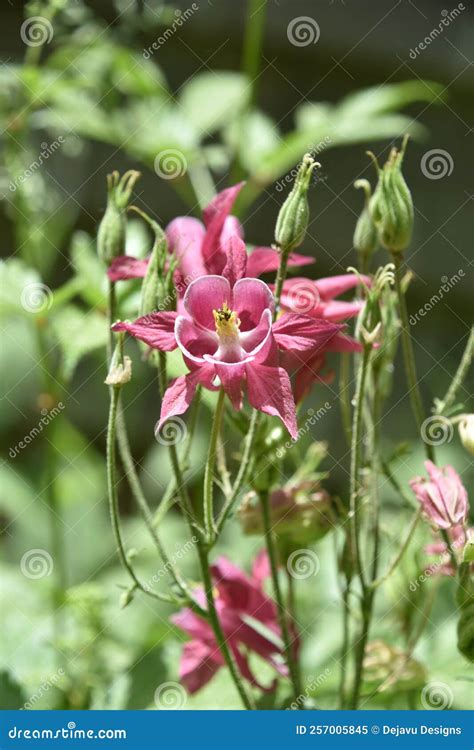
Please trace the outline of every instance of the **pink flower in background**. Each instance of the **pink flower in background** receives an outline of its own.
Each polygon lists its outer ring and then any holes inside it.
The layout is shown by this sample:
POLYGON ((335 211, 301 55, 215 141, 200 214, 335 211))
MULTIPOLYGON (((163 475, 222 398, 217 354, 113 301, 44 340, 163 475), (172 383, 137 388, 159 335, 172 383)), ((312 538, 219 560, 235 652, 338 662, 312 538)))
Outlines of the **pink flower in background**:
MULTIPOLYGON (((430 544, 425 547, 425 554, 432 556, 436 556, 436 560, 430 564, 429 569, 436 575, 452 576, 456 575, 456 570, 451 559, 447 544, 441 538, 430 544)), ((454 552, 456 557, 462 559, 462 553, 465 546, 469 540, 473 538, 474 534, 474 529, 466 529, 460 524, 448 529, 447 533, 450 541, 451 550, 454 552)))
MULTIPOLYGON (((283 647, 275 603, 263 592, 263 579, 268 576, 269 568, 266 553, 261 553, 256 560, 250 577, 223 556, 210 568, 215 588, 215 599, 218 616, 228 644, 242 676, 261 690, 273 690, 274 684, 263 688, 250 669, 247 655, 249 651, 257 654, 273 667, 279 674, 287 676, 287 669, 283 662, 283 647)), ((170 618, 174 623, 192 638, 184 646, 180 666, 180 679, 190 694, 194 693, 206 685, 224 663, 210 625, 191 610, 187 608, 170 618)), ((206 606, 204 592, 200 589, 196 593, 196 599, 202 607, 206 606)), ((292 627, 293 645, 296 654, 298 648, 297 632, 292 627)))
MULTIPOLYGON (((243 182, 219 192, 203 212, 204 223, 193 217, 177 217, 165 228, 170 252, 174 253, 178 261, 176 276, 176 283, 179 288, 184 288, 193 280, 203 275, 209 274, 226 275, 225 270, 228 260, 228 243, 231 238, 243 239, 243 228, 238 219, 230 214, 235 201, 244 184, 243 182)), ((277 270, 280 259, 278 251, 269 247, 257 247, 248 255, 244 244, 246 274, 247 277, 257 277, 264 273, 277 270)), ((111 281, 116 281, 144 277, 149 260, 124 255, 114 259, 108 270, 108 275, 111 281)), ((314 262, 313 258, 292 254, 289 260, 289 266, 299 266, 314 262)))
POLYGON ((369 286, 371 282, 369 277, 346 273, 330 277, 313 280, 302 277, 295 277, 284 282, 281 298, 281 307, 291 312, 308 314, 313 317, 326 319, 335 322, 339 322, 358 315, 364 305, 364 301, 360 300, 352 301, 342 301, 335 298, 354 288, 363 282, 369 286))
POLYGON ((245 387, 250 405, 267 414, 280 417, 293 438, 297 436, 295 404, 288 372, 280 361, 287 351, 312 356, 323 350, 341 331, 342 325, 304 315, 285 313, 273 323, 274 299, 269 287, 260 279, 240 277, 245 270, 243 242, 234 239, 231 243, 235 248, 226 267, 227 277, 210 275, 201 277, 190 284, 186 291, 183 302, 184 314, 172 313, 153 313, 140 318, 133 323, 118 323, 113 326, 114 331, 126 331, 154 348, 169 352, 179 346, 190 372, 174 380, 167 390, 162 403, 159 429, 166 419, 185 412, 189 406, 199 383, 211 390, 223 387, 236 411, 242 408, 242 394, 245 387))
POLYGON ((422 506, 426 516, 438 529, 447 529, 465 521, 468 509, 468 499, 466 491, 457 472, 450 465, 440 468, 430 461, 426 461, 425 466, 429 476, 429 480, 423 477, 414 477, 409 484, 422 506))

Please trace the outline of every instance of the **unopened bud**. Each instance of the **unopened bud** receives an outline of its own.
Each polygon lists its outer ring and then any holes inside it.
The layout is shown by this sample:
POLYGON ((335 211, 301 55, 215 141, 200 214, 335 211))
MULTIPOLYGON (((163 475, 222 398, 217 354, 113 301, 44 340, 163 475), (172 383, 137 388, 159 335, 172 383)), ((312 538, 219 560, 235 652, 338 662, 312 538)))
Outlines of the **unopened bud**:
POLYGON ((372 219, 377 229, 380 242, 385 248, 392 252, 404 252, 410 241, 413 227, 414 217, 413 203, 410 191, 402 173, 402 164, 407 142, 406 136, 401 151, 393 148, 385 165, 381 169, 374 156, 370 154, 374 160, 378 173, 378 183, 369 203, 369 208, 372 219))
POLYGON ((133 586, 132 588, 128 589, 121 594, 119 602, 120 608, 123 609, 127 607, 133 600, 134 596, 134 592, 135 590, 133 586))
POLYGON ((124 333, 118 333, 117 344, 113 354, 107 376, 104 382, 107 385, 115 387, 120 387, 129 382, 132 376, 132 362, 129 356, 123 354, 124 333))
POLYGON ((309 209, 307 195, 312 174, 316 166, 320 166, 310 154, 306 154, 303 158, 297 174, 293 188, 281 208, 277 219, 275 231, 275 240, 277 245, 283 253, 288 253, 302 244, 306 233, 309 219, 309 209))
POLYGON ((362 188, 365 193, 365 200, 363 209, 357 221, 353 237, 353 245, 359 256, 367 263, 379 245, 377 229, 370 214, 369 207, 369 203, 371 196, 371 187, 369 182, 363 178, 354 182, 354 188, 362 188))
POLYGON ((462 444, 466 450, 470 453, 474 455, 474 414, 468 414, 464 415, 459 423, 459 434, 462 444))
POLYGON ((97 245, 99 257, 108 265, 117 257, 125 253, 126 227, 126 210, 134 186, 141 173, 131 170, 120 177, 119 173, 115 171, 107 176, 107 207, 98 229, 97 245))

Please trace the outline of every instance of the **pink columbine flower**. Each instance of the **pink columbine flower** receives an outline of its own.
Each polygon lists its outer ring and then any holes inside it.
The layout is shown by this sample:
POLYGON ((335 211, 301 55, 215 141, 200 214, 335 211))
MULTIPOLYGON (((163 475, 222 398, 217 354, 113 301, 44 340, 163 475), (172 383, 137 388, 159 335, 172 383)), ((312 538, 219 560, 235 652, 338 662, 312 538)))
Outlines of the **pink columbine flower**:
POLYGON ((170 312, 154 313, 144 316, 133 323, 118 323, 113 326, 114 331, 127 331, 150 346, 167 352, 179 347, 190 373, 174 380, 167 390, 163 399, 158 430, 166 419, 185 412, 189 407, 198 383, 211 390, 223 387, 236 411, 242 408, 242 394, 245 387, 250 405, 270 416, 279 416, 293 438, 297 436, 296 412, 289 375, 280 361, 285 352, 313 354, 322 349, 342 330, 342 325, 304 315, 285 313, 273 323, 274 298, 268 286, 260 279, 239 277, 245 270, 245 263, 240 262, 245 251, 242 241, 234 239, 235 252, 231 254, 226 277, 214 275, 204 276, 192 282, 187 289, 183 301, 184 314, 170 312))
MULTIPOLYGON (((283 661, 283 647, 275 603, 263 592, 263 580, 268 574, 268 562, 265 553, 258 555, 250 577, 223 556, 210 568, 215 588, 215 599, 218 616, 228 644, 242 676, 259 689, 267 691, 274 689, 274 684, 263 688, 250 669, 247 655, 249 651, 256 653, 271 665, 280 675, 287 676, 287 669, 283 661)), ((190 694, 194 693, 206 685, 224 663, 210 625, 187 607, 170 619, 192 638, 184 646, 180 666, 180 679, 190 694)), ((196 592, 196 600, 205 608, 205 596, 201 589, 196 592)), ((292 626, 293 646, 296 654, 298 647, 297 634, 292 626)))
MULTIPOLYGON (((243 239, 243 228, 237 218, 230 213, 237 197, 244 184, 241 182, 218 193, 203 212, 204 223, 193 217, 177 217, 165 228, 170 252, 174 253, 178 261, 176 276, 177 289, 185 289, 192 280, 207 274, 222 275, 228 260, 228 243, 231 238, 243 239)), ((249 256, 245 250, 246 276, 257 277, 264 273, 277 270, 280 260, 279 253, 272 247, 256 247, 249 256)), ((116 281, 144 277, 149 259, 139 259, 125 255, 114 259, 108 270, 108 275, 111 281, 116 281)), ((289 259, 289 266, 304 265, 314 262, 315 259, 292 253, 289 259)))
POLYGON ((425 466, 429 476, 429 480, 423 477, 414 477, 409 484, 422 506, 426 516, 438 529, 447 529, 464 522, 466 518, 468 509, 468 499, 466 490, 463 485, 459 476, 452 466, 438 467, 430 461, 426 461, 425 466))

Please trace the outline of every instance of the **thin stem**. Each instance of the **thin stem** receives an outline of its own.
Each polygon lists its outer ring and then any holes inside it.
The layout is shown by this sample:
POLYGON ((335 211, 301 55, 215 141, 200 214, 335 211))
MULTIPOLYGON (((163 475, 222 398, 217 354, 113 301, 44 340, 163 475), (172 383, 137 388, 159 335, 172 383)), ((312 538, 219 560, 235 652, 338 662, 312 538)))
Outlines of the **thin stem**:
POLYGON ((274 537, 272 532, 270 511, 269 496, 268 491, 261 491, 259 497, 261 506, 264 532, 267 551, 270 563, 272 582, 277 608, 278 619, 281 631, 284 646, 285 658, 288 668, 291 681, 293 685, 295 701, 299 707, 298 697, 302 694, 297 666, 295 662, 295 656, 292 647, 286 612, 278 575, 278 567, 277 554, 274 537))
POLYGON ((349 524, 353 555, 363 591, 365 587, 365 582, 359 540, 359 510, 360 500, 359 496, 360 488, 359 477, 361 468, 360 464, 362 437, 362 429, 363 403, 367 378, 369 370, 369 365, 371 350, 371 346, 365 345, 358 374, 353 415, 351 450, 350 483, 350 520, 349 524))
POLYGON ((141 513, 148 531, 156 547, 165 568, 169 573, 174 582, 191 605, 197 608, 202 617, 206 615, 205 611, 194 603, 193 595, 181 574, 167 554, 156 529, 153 524, 153 519, 150 507, 144 494, 135 466, 131 452, 123 411, 119 402, 118 407, 116 426, 120 457, 123 464, 130 488, 141 513))
POLYGON ((261 60, 261 50, 265 26, 265 22, 267 5, 267 0, 248 0, 243 52, 242 67, 243 71, 249 80, 249 84, 251 88, 251 93, 249 99, 249 106, 256 103, 258 91, 258 79, 261 60))
POLYGON ((341 648, 340 667, 339 698, 340 702, 338 707, 342 710, 346 705, 346 690, 347 668, 347 664, 349 652, 350 632, 350 609, 349 604, 351 580, 346 577, 346 584, 343 593, 343 610, 342 614, 343 622, 343 636, 341 648))
POLYGON ((435 412, 437 415, 441 415, 451 407, 456 398, 457 392, 461 386, 470 368, 474 350, 474 326, 471 330, 464 352, 457 370, 445 396, 437 405, 435 412))
POLYGON ((235 482, 232 489, 232 494, 225 502, 217 521, 216 527, 219 534, 232 509, 234 504, 238 497, 241 488, 245 479, 249 467, 260 414, 256 409, 252 414, 239 469, 235 482))
POLYGON ((154 598, 169 602, 174 602, 173 598, 161 593, 156 593, 145 587, 138 578, 127 557, 122 539, 119 518, 117 490, 116 465, 116 452, 115 448, 116 438, 116 428, 117 410, 121 387, 110 387, 110 403, 107 436, 107 474, 109 505, 110 516, 119 556, 122 565, 134 583, 136 587, 148 595, 154 598))
MULTIPOLYGON (((405 297, 402 287, 402 259, 398 253, 391 253, 395 267, 395 284, 398 301, 401 325, 401 333, 402 345, 412 411, 419 431, 421 430, 425 416, 422 400, 417 378, 415 360, 412 342, 410 334, 408 315, 405 297)), ((434 461, 434 453, 433 446, 424 441, 426 455, 429 460, 434 461)))
POLYGON ((369 587, 375 589, 381 586, 392 574, 397 568, 409 546, 422 515, 422 508, 420 507, 414 514, 405 538, 398 551, 389 565, 386 572, 377 579, 373 580, 369 587))
POLYGON ((213 629, 217 644, 229 670, 232 678, 241 698, 242 702, 246 709, 251 710, 255 710, 255 706, 252 698, 246 689, 233 656, 230 651, 224 632, 221 626, 215 604, 214 595, 214 586, 209 565, 208 553, 203 544, 199 541, 198 546, 198 552, 200 561, 207 604, 209 621, 213 629))
POLYGON ((371 619, 372 615, 372 608, 374 595, 372 591, 367 591, 362 611, 362 628, 360 637, 356 645, 355 670, 354 683, 352 696, 349 708, 355 711, 358 707, 362 684, 364 665, 363 665, 366 647, 368 639, 371 619))
POLYGON ((350 366, 350 358, 348 353, 342 353, 341 357, 339 385, 340 403, 342 421, 344 432, 348 446, 351 446, 351 412, 349 390, 350 366))
POLYGON ((214 472, 217 453, 217 443, 221 428, 223 412, 224 410, 225 392, 222 388, 219 393, 212 426, 207 459, 205 467, 203 500, 204 520, 207 540, 210 545, 212 545, 216 532, 214 520, 213 493, 214 472))

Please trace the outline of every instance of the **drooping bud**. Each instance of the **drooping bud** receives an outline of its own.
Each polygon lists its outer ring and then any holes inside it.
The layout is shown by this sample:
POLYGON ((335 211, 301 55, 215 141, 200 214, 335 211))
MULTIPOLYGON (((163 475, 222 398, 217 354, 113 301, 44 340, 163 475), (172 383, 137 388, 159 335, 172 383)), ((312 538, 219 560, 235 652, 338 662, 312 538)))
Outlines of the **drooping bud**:
POLYGON ((474 414, 467 414, 462 416, 462 418, 459 423, 459 434, 462 444, 466 450, 470 453, 474 455, 474 414))
POLYGON ((305 154, 301 163, 292 189, 281 208, 277 219, 275 231, 275 240, 277 245, 283 253, 289 253, 303 243, 309 219, 309 209, 307 195, 313 170, 319 165, 310 154, 305 154))
POLYGON ((117 337, 117 344, 114 351, 107 376, 104 382, 107 385, 119 388, 130 381, 132 376, 132 363, 131 358, 123 354, 124 337, 125 333, 119 333, 117 337))
POLYGON ((353 245, 359 257, 360 263, 363 270, 367 268, 371 257, 378 247, 379 243, 377 229, 372 219, 369 209, 369 203, 371 196, 371 187, 369 182, 364 179, 360 179, 353 182, 356 189, 363 188, 365 195, 364 207, 357 221, 353 237, 353 245))
POLYGON ((130 170, 120 178, 119 172, 115 171, 107 176, 107 207, 98 229, 97 245, 99 257, 108 265, 117 257, 125 253, 126 227, 126 210, 135 184, 140 175, 138 171, 130 170))
POLYGON ((375 156, 371 152, 367 152, 373 158, 378 174, 378 183, 369 203, 369 208, 372 219, 377 229, 379 240, 383 247, 394 253, 400 253, 404 251, 411 240, 414 218, 414 212, 413 203, 410 191, 402 173, 402 164, 408 138, 405 137, 400 152, 395 147, 391 151, 389 157, 384 166, 380 168, 375 156))

